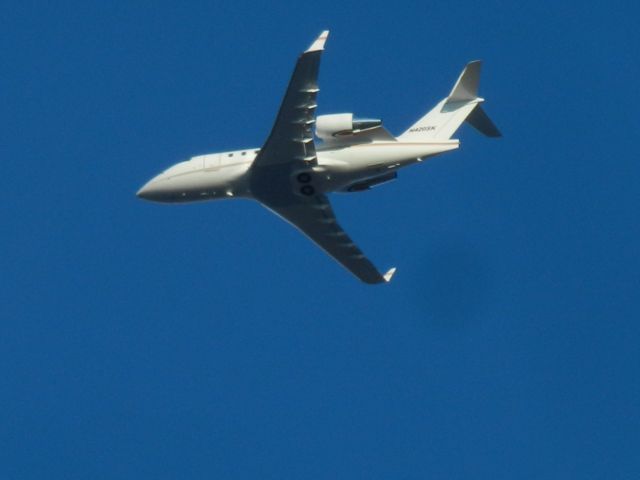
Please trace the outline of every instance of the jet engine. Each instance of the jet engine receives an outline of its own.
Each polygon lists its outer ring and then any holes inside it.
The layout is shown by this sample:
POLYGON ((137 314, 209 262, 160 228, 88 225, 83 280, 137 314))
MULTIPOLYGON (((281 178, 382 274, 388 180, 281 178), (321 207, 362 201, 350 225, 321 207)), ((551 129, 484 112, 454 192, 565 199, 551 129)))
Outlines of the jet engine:
POLYGON ((382 125, 382 121, 377 119, 360 119, 354 118, 352 113, 344 113, 340 114, 321 115, 316 118, 316 136, 326 142, 330 142, 338 137, 343 137, 355 135, 366 130, 378 128, 382 125))

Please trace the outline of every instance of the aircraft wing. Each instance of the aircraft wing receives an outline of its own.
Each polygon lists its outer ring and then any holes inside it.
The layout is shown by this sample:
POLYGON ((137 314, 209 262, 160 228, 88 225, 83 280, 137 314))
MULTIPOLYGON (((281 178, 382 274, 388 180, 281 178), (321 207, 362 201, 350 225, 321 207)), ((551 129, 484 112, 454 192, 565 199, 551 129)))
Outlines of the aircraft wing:
POLYGON ((302 195, 294 192, 293 177, 300 171, 310 171, 317 163, 312 127, 315 123, 316 98, 319 90, 317 81, 321 54, 329 31, 324 31, 298 59, 271 133, 250 167, 250 187, 253 197, 269 209, 296 227, 358 278, 367 283, 381 283, 390 280, 395 268, 382 275, 351 240, 337 223, 332 209, 326 196, 311 190, 312 194, 302 195))
POLYGON ((311 197, 302 197, 292 194, 290 203, 273 205, 261 198, 263 205, 298 229, 354 275, 364 282, 371 284, 389 282, 397 269, 393 268, 383 275, 377 269, 364 255, 339 225, 329 201, 325 195, 317 194, 311 197))
POLYGON ((269 137, 253 162, 253 168, 293 162, 311 164, 317 163, 312 128, 315 123, 316 99, 319 90, 317 81, 321 56, 329 32, 325 30, 299 58, 289 84, 278 114, 269 137))

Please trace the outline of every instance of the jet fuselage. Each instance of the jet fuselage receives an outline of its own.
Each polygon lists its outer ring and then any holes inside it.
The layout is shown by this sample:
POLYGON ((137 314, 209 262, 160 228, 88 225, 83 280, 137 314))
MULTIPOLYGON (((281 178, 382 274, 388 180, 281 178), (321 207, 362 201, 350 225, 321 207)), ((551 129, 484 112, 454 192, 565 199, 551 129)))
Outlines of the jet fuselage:
MULTIPOLYGON (((388 175, 400 168, 423 160, 434 155, 458 148, 458 140, 441 140, 426 142, 405 142, 395 141, 350 145, 338 148, 317 146, 317 165, 295 172, 291 179, 295 191, 314 193, 347 192, 350 186, 388 175), (313 190, 300 190, 306 185, 310 186, 313 190)), ((188 160, 180 162, 154 177, 136 193, 139 197, 154 201, 168 203, 180 203, 222 199, 235 197, 246 198, 253 198, 250 185, 251 165, 260 149, 243 150, 195 156, 188 160)))

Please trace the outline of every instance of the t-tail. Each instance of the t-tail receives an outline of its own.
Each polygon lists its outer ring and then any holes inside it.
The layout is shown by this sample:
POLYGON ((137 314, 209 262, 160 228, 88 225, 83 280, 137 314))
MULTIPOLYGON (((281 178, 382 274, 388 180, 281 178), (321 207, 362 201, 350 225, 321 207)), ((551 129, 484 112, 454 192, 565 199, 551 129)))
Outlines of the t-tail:
POLYGON ((401 141, 414 141, 445 140, 451 138, 465 120, 480 132, 489 137, 500 137, 501 133, 484 111, 481 105, 485 100, 477 96, 481 66, 481 61, 472 61, 464 68, 450 94, 440 102, 430 111, 416 123, 397 138, 401 141))

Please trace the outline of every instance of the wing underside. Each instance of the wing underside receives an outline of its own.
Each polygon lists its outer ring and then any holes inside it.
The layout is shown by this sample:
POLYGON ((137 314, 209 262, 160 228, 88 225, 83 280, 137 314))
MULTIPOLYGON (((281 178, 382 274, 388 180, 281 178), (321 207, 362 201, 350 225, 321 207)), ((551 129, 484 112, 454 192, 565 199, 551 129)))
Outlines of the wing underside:
POLYGON ((337 223, 334 213, 326 196, 315 192, 311 185, 310 193, 303 195, 295 192, 292 180, 296 173, 304 170, 310 172, 317 163, 316 151, 313 139, 313 127, 315 123, 316 100, 319 89, 317 81, 321 54, 328 34, 326 30, 299 58, 271 132, 250 168, 250 184, 253 197, 270 210, 294 226, 363 282, 374 284, 389 281, 395 270, 391 270, 384 275, 380 274, 376 268, 364 255, 337 223))
POLYGON ((262 202, 264 206, 291 224, 304 234, 354 275, 364 282, 372 284, 388 282, 396 269, 389 270, 386 274, 382 275, 339 225, 328 199, 323 195, 316 195, 312 197, 293 199, 285 205, 270 205, 266 202, 262 202))

